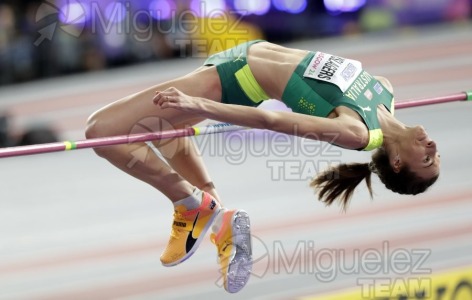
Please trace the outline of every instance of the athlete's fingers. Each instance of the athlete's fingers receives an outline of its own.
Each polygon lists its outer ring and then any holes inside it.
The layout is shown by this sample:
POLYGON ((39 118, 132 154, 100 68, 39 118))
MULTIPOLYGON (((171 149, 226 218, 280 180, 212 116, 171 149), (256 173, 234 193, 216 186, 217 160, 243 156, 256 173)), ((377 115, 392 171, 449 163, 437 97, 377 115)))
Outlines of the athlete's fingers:
POLYGON ((168 93, 164 92, 160 92, 153 97, 153 101, 155 104, 159 104, 159 102, 164 101, 166 101, 166 97, 170 96, 169 95, 168 93))
POLYGON ((153 101, 154 104, 159 106, 162 108, 174 108, 181 109, 185 107, 186 99, 186 95, 177 89, 173 87, 168 88, 163 91, 160 91, 154 96, 153 101))
POLYGON ((165 96, 172 96, 179 95, 179 92, 176 90, 172 88, 169 88, 163 91, 160 91, 156 92, 155 96, 153 97, 157 99, 158 101, 160 97, 161 98, 165 96))
POLYGON ((164 104, 163 102, 160 106, 160 108, 164 109, 168 108, 172 108, 172 103, 166 102, 164 104))
POLYGON ((163 109, 171 108, 176 109, 182 109, 182 106, 180 102, 174 101, 176 99, 170 99, 169 97, 169 101, 166 101, 161 104, 160 107, 163 109))
POLYGON ((157 103, 157 105, 161 106, 161 107, 165 104, 173 103, 177 103, 179 99, 178 100, 178 96, 161 95, 157 103))
POLYGON ((168 102, 168 96, 161 96, 158 100, 157 105, 161 106, 165 103, 168 102))
POLYGON ((157 94, 153 97, 153 99, 152 100, 154 104, 159 105, 162 99, 162 92, 161 92, 157 94))
POLYGON ((156 92, 156 94, 154 96, 152 100, 154 103, 154 104, 158 104, 158 103, 161 98, 161 93, 163 92, 158 91, 160 92, 156 92))

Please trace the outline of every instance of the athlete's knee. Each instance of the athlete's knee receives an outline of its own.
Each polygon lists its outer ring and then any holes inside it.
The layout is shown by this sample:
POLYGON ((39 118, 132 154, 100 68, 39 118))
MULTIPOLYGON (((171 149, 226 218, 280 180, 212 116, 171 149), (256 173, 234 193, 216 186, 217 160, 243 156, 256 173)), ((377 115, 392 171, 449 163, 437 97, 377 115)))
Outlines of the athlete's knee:
POLYGON ((87 139, 99 138, 104 136, 106 131, 106 129, 104 125, 103 126, 103 121, 100 117, 98 113, 95 113, 90 116, 89 117, 87 121, 85 131, 85 135, 87 139))
MULTIPOLYGON (((85 135, 87 139, 93 139, 100 138, 112 135, 114 134, 110 130, 110 124, 102 117, 100 113, 93 113, 88 119, 86 125, 85 131, 85 135)), ((101 148, 93 148, 96 154, 102 157, 106 157, 109 149, 109 147, 103 147, 101 148)))

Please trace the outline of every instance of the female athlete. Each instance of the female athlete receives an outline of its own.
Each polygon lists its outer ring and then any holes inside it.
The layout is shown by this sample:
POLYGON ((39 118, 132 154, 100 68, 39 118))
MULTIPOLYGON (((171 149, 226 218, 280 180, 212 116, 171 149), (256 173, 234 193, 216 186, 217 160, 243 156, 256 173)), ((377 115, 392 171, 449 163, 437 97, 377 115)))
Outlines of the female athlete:
MULTIPOLYGON (((334 166, 316 176, 310 184, 318 193, 319 199, 329 205, 336 201, 346 208, 356 186, 365 179, 371 195, 370 173, 376 173, 388 189, 401 194, 417 194, 426 190, 439 176, 440 160, 435 144, 421 126, 407 126, 394 117, 394 103, 392 87, 386 78, 375 77, 363 70, 360 62, 325 53, 288 48, 257 39, 209 57, 202 67, 184 76, 152 87, 114 102, 96 112, 89 118, 86 136, 92 138, 126 134, 138 123, 152 117, 173 128, 192 126, 206 119, 210 119, 253 128, 265 129, 327 142, 346 149, 374 151, 370 163, 350 163, 334 166), (256 107, 266 99, 277 99, 284 102, 292 111, 267 111, 256 107)), ((173 202, 175 210, 170 240, 160 258, 164 266, 177 265, 191 256, 197 248, 208 229, 212 228, 211 240, 216 244, 225 288, 228 292, 236 292, 246 285, 252 266, 249 216, 244 210, 224 210, 214 186, 195 147, 189 138, 177 138, 170 144, 156 145, 167 162, 155 155, 147 156, 145 162, 129 165, 130 161, 143 144, 137 143, 95 149, 96 153, 123 171, 153 186, 173 202)))

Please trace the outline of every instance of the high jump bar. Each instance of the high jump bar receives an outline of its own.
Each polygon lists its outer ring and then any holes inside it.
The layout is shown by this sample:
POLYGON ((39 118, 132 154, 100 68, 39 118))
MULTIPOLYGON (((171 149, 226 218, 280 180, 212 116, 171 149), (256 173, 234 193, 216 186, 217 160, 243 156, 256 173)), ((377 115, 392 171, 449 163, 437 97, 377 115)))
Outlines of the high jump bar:
MULTIPOLYGON (((75 141, 67 141, 51 143, 11 147, 0 149, 0 158, 12 157, 55 152, 67 151, 79 149, 94 148, 109 146, 142 142, 146 142, 188 136, 194 136, 236 131, 245 130, 250 128, 242 126, 225 123, 219 123, 211 125, 198 127, 190 127, 183 129, 169 130, 158 132, 154 132, 135 134, 116 136, 98 138, 75 141)), ((430 98, 415 99, 399 102, 395 104, 395 109, 399 109, 420 106, 457 101, 468 101, 472 100, 472 91, 468 91, 450 95, 430 98)))

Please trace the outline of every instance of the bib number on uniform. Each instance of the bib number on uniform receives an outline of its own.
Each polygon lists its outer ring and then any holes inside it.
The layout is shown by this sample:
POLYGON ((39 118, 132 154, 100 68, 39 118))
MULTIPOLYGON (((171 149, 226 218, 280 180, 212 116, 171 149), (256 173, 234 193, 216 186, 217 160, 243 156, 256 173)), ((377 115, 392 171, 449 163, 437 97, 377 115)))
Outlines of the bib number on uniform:
POLYGON ((362 64, 358 61, 340 57, 321 52, 317 52, 310 63, 308 67, 305 71, 304 76, 310 78, 327 82, 334 84, 339 87, 342 92, 344 93, 361 73, 362 69, 362 64))

